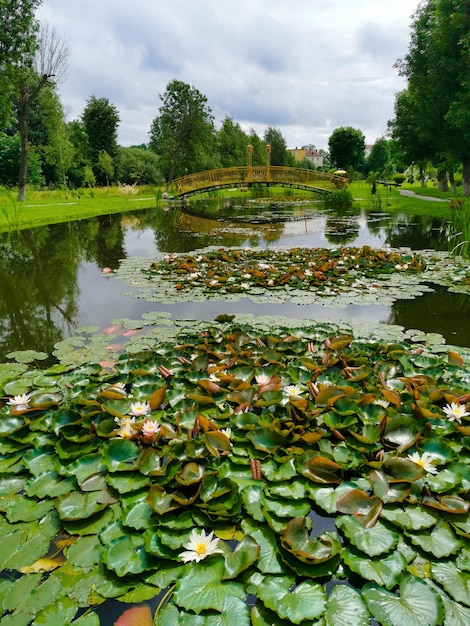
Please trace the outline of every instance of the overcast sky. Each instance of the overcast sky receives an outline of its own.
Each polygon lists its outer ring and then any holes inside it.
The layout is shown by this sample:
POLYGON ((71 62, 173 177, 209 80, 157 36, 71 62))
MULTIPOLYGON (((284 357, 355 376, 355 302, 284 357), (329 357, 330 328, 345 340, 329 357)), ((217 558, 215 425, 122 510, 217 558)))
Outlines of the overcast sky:
POLYGON ((392 65, 408 50, 411 18, 420 0, 44 0, 38 15, 70 43, 69 75, 59 89, 69 119, 78 119, 91 96, 105 97, 118 108, 121 121, 117 138, 121 145, 147 144, 150 125, 161 105, 160 97, 171 80, 176 79, 189 84, 206 96, 218 129, 224 117, 229 116, 247 132, 253 127, 261 138, 269 125, 279 128, 290 148, 310 144, 327 149, 329 137, 336 127, 349 126, 361 129, 370 144, 386 132, 387 122, 393 115, 394 95, 406 86, 392 65))

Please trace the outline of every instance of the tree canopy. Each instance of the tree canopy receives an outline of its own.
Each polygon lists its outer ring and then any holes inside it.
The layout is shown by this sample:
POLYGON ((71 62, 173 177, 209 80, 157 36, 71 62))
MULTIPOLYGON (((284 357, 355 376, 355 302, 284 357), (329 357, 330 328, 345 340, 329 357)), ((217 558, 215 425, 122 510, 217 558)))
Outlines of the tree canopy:
POLYGON ((1 0, 0 5, 0 83, 2 87, 0 91, 0 124, 6 124, 12 112, 12 106, 15 93, 18 89, 22 69, 32 67, 37 47, 37 36, 39 25, 35 15, 37 8, 42 4, 42 0, 1 0))
POLYGON ((152 122, 150 133, 150 148, 156 152, 161 157, 160 161, 162 172, 166 180, 170 181, 174 178, 203 169, 210 169, 214 164, 213 155, 216 137, 212 112, 207 103, 207 98, 195 88, 179 80, 172 80, 167 86, 166 92, 160 96, 163 105, 159 108, 159 114, 152 122))
POLYGON ((470 47, 470 6, 468 0, 428 0, 420 5, 413 18, 411 39, 407 55, 396 63, 400 74, 408 80, 407 89, 396 96, 395 118, 391 123, 393 135, 409 158, 419 162, 427 157, 437 165, 450 161, 461 161, 463 165, 463 195, 470 195, 470 73, 469 69, 470 47))
POLYGON ((358 129, 349 126, 335 129, 329 139, 329 149, 331 162, 336 167, 344 169, 352 168, 357 171, 361 171, 364 165, 365 147, 365 138, 362 132, 358 129))
POLYGON ((88 100, 82 115, 82 119, 88 139, 89 157, 95 170, 95 174, 101 170, 99 163, 99 154, 104 151, 112 158, 116 156, 118 148, 117 145, 117 131, 120 120, 119 114, 116 106, 110 103, 109 99, 104 97, 98 98, 91 96, 88 100))

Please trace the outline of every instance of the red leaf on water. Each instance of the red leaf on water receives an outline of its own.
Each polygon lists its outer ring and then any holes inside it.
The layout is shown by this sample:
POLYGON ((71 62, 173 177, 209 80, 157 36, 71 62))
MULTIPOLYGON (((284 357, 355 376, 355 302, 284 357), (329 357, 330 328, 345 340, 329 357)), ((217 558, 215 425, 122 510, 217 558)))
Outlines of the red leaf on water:
POLYGON ((103 333, 106 334, 112 334, 122 329, 117 325, 111 325, 103 330, 103 333))
POLYGON ((150 609, 148 605, 142 605, 126 610, 118 619, 114 624, 114 626, 153 626, 153 622, 151 613, 150 609))
POLYGON ((137 334, 143 329, 141 328, 137 328, 135 329, 129 329, 122 333, 124 337, 125 336, 132 336, 137 334))

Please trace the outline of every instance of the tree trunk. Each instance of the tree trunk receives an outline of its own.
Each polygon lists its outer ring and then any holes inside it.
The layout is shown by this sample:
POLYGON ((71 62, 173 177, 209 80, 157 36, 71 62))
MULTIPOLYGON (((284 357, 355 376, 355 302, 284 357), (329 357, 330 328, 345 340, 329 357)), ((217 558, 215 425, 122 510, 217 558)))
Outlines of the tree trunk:
POLYGON ((463 159, 463 196, 470 196, 470 155, 463 159))
POLYGON ((28 155, 29 148, 28 141, 28 103, 29 96, 27 88, 23 87, 21 88, 18 111, 18 117, 20 140, 20 160, 19 179, 17 200, 20 202, 25 201, 26 197, 27 181, 28 155))
POLYGON ((437 178, 438 182, 438 190, 441 191, 447 192, 448 190, 448 185, 447 174, 445 169, 440 169, 442 170, 438 170, 437 178))
POLYGON ((422 165, 420 163, 419 168, 419 174, 420 186, 421 188, 425 188, 426 186, 425 177, 425 173, 422 165))
POLYGON ((454 174, 453 170, 449 170, 449 182, 451 186, 452 193, 455 195, 457 194, 457 190, 455 181, 454 174))

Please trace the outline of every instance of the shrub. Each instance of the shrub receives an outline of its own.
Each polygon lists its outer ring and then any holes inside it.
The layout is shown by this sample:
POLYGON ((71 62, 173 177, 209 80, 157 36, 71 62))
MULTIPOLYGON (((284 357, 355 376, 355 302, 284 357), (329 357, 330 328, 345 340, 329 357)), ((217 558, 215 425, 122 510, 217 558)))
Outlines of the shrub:
POLYGON ((402 173, 395 173, 392 178, 393 181, 401 185, 406 179, 406 175, 402 173))

